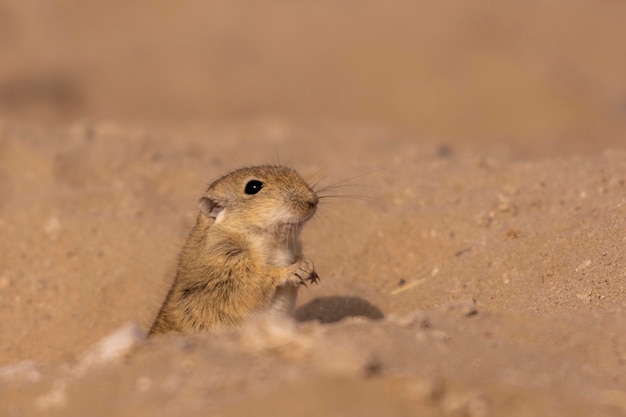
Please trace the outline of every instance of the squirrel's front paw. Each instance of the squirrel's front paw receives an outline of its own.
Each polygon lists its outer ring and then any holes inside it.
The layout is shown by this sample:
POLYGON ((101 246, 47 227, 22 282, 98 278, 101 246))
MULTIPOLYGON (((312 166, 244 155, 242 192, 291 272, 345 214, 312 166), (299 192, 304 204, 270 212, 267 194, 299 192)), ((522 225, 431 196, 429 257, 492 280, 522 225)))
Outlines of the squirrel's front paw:
POLYGON ((309 259, 305 259, 300 261, 293 265, 294 269, 292 276, 287 280, 293 284, 307 286, 306 282, 307 280, 313 283, 319 283, 319 275, 315 272, 313 263, 309 259))

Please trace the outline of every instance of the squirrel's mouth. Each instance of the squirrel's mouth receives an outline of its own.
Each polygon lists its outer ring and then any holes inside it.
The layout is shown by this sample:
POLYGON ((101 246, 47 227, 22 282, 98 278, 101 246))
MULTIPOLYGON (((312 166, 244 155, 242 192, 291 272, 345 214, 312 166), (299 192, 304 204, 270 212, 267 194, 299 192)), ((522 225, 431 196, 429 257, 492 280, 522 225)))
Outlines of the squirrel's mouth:
POLYGON ((304 214, 297 218, 287 221, 284 223, 287 227, 295 229, 301 229, 305 223, 311 219, 315 213, 315 208, 309 210, 304 214))
POLYGON ((316 205, 309 205, 305 207, 301 205, 298 205, 276 213, 270 224, 272 224, 278 229, 284 232, 297 233, 301 230, 305 223, 313 217, 316 211, 316 205))
POLYGON ((296 209, 291 209, 289 216, 285 219, 284 223, 295 226, 300 227, 309 220, 313 217, 316 211, 317 207, 316 205, 310 205, 305 208, 303 207, 299 207, 296 209))
POLYGON ((309 220, 313 217, 316 211, 317 206, 312 206, 300 222, 301 225, 308 221, 309 220))

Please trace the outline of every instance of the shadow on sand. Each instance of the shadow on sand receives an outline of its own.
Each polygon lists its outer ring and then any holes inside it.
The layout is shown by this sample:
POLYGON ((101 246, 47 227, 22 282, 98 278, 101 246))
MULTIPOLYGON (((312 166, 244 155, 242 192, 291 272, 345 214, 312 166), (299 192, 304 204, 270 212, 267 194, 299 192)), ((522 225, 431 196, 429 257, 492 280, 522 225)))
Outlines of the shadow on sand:
POLYGON ((331 323, 336 322, 348 317, 363 317, 371 319, 382 319, 384 315, 381 310, 369 302, 359 297, 337 296, 315 298, 296 310, 294 315, 297 321, 304 322, 314 320, 318 320, 322 323, 331 323))

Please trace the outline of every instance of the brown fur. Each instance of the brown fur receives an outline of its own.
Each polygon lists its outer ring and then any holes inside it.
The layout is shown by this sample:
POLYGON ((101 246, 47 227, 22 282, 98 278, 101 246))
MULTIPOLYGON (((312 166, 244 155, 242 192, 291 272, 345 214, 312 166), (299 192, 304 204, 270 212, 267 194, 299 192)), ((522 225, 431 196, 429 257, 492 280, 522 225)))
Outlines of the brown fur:
POLYGON ((295 171, 285 167, 268 165, 237 170, 215 181, 200 200, 200 213, 180 255, 175 279, 150 331, 150 335, 172 331, 188 332, 224 326, 240 325, 256 312, 268 309, 285 312, 293 309, 298 286, 306 281, 317 282, 318 277, 310 260, 303 259, 299 235, 303 224, 314 214, 318 200, 317 195, 295 171), (264 187, 256 194, 246 194, 245 187, 251 179, 261 181, 264 187))

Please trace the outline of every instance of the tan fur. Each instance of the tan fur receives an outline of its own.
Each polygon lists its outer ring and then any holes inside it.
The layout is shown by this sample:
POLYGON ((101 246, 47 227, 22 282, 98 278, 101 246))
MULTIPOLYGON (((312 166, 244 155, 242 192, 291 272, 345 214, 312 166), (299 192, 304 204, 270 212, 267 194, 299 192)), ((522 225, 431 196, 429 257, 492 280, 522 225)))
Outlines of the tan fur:
POLYGON ((176 276, 149 334, 156 334, 171 331, 188 332, 226 326, 238 326, 256 312, 265 310, 290 313, 294 306, 298 287, 306 281, 317 282, 318 277, 310 260, 303 258, 299 236, 302 226, 314 214, 318 201, 317 195, 294 170, 286 167, 270 165, 239 169, 215 181, 200 200, 200 213, 180 255, 176 276), (262 181, 263 187, 258 193, 250 195, 245 193, 246 184, 252 180, 262 181))

